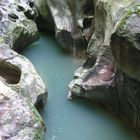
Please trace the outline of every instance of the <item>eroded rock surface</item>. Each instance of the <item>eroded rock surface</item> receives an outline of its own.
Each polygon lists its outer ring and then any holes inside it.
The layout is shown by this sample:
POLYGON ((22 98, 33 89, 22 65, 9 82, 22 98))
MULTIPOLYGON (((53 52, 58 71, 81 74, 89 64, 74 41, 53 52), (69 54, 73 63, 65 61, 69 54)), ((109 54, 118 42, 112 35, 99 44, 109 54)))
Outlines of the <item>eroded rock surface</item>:
MULTIPOLYGON (((94 11, 93 6, 93 1, 91 0, 80 0, 76 1, 72 0, 41 0, 43 1, 36 0, 37 5, 38 9, 42 6, 43 7, 40 11, 40 17, 44 19, 46 22, 49 18, 51 22, 53 18, 52 26, 54 22, 55 32, 55 36, 58 42, 64 51, 71 53, 75 56, 79 56, 84 54, 83 53, 79 53, 85 51, 87 47, 87 42, 88 42, 91 35, 92 31, 89 29, 92 23, 93 15, 94 11), (47 11, 47 15, 46 13, 45 11, 47 11)), ((48 24, 47 24, 42 25, 47 27, 45 28, 47 28, 48 24)), ((50 28, 52 27, 54 27, 49 25, 50 28)))
POLYGON ((20 55, 14 51, 9 48, 8 45, 2 44, 0 46, 0 64, 1 72, 0 76, 4 79, 5 79, 5 82, 8 83, 11 88, 16 91, 20 94, 24 96, 30 100, 34 105, 40 102, 42 102, 42 105, 44 105, 46 101, 47 96, 46 92, 46 88, 41 79, 34 68, 30 61, 23 56, 20 55))
POLYGON ((43 121, 31 102, 25 97, 24 97, 10 88, 7 84, 0 81, 0 119, 0 138, 3 140, 7 139, 8 140, 24 140, 22 139, 31 140, 43 140, 44 130, 44 126, 43 121))
POLYGON ((127 9, 124 18, 120 21, 119 25, 114 33, 111 38, 111 45, 113 56, 114 54, 115 61, 117 68, 116 78, 114 82, 117 89, 117 93, 118 99, 120 105, 119 111, 122 117, 126 117, 129 122, 130 123, 135 127, 138 133, 140 133, 140 127, 139 122, 140 124, 139 118, 139 114, 140 110, 139 105, 140 89, 139 91, 140 83, 140 68, 139 64, 140 56, 140 37, 139 39, 140 31, 140 23, 139 25, 140 19, 140 3, 136 3, 131 6, 131 8, 127 9))
POLYGON ((8 1, 6 0, 1 0, 0 3, 0 88, 0 139, 5 140, 5 139, 12 140, 43 140, 44 138, 45 127, 43 122, 41 118, 36 109, 36 108, 40 107, 44 107, 47 97, 47 91, 45 86, 42 80, 29 60, 23 56, 17 53, 21 51, 25 46, 37 40, 39 36, 36 24, 34 20, 36 19, 38 13, 35 6, 34 1, 30 0, 19 1, 13 0, 8 1))
POLYGON ((140 59, 140 24, 139 26, 140 18, 140 4, 134 4, 134 6, 133 6, 127 11, 125 16, 119 25, 119 26, 115 32, 112 36, 111 41, 112 51, 115 58, 115 60, 122 71, 131 77, 140 81, 140 67, 139 63, 140 59))
POLYGON ((37 40, 38 38, 39 37, 37 28, 35 22, 32 20, 30 19, 35 19, 36 15, 37 16, 33 7, 31 9, 30 4, 30 2, 28 1, 17 2, 16 0, 10 1, 9 1, 4 0, 0 1, 0 13, 1 17, 0 24, 0 43, 4 43, 8 44, 11 48, 17 51, 21 51, 25 46, 37 40))
POLYGON ((140 57, 139 53, 140 39, 139 40, 140 28, 139 24, 140 18, 140 5, 139 1, 135 2, 130 0, 116 1, 115 0, 107 1, 98 0, 94 2, 95 15, 94 22, 95 24, 93 28, 95 29, 91 39, 88 45, 88 51, 89 55, 85 63, 75 73, 75 79, 71 82, 69 86, 69 90, 68 99, 73 99, 79 97, 83 97, 102 105, 107 108, 114 111, 119 116, 126 119, 130 125, 134 127, 138 133, 140 133, 139 118, 139 102, 138 100, 140 95, 139 88, 140 84, 139 79, 140 81, 139 69, 140 71, 139 62, 140 57))
POLYGON ((95 30, 90 41, 88 45, 88 50, 89 55, 86 61, 83 66, 76 71, 75 76, 76 77, 75 81, 81 81, 81 83, 77 82, 80 87, 85 88, 82 86, 86 84, 86 87, 88 87, 88 83, 92 83, 90 81, 94 81, 92 85, 90 84, 89 87, 90 89, 94 89, 96 84, 100 87, 106 85, 107 87, 110 86, 115 72, 114 59, 111 51, 110 42, 111 35, 115 30, 116 27, 119 22, 119 20, 123 18, 124 9, 128 6, 129 6, 132 1, 115 1, 105 1, 97 0, 99 1, 95 1, 94 5, 97 5, 94 7, 95 11, 95 25, 93 25, 95 29, 95 30), (118 17, 115 17, 119 11, 121 11, 118 17), (105 78, 100 78, 103 77, 105 78))
POLYGON ((38 15, 36 21, 36 22, 38 26, 39 30, 43 30, 44 32, 44 30, 52 32, 55 32, 55 27, 53 18, 48 5, 47 2, 47 0, 34 0, 35 5, 38 12, 37 11, 38 15))

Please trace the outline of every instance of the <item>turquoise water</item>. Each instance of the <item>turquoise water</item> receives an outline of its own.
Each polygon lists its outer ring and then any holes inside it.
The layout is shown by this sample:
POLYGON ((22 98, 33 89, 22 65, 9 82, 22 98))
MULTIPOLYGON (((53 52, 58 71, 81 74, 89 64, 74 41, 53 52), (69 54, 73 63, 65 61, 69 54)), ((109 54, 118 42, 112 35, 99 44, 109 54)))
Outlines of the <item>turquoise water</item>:
POLYGON ((34 65, 47 86, 49 95, 47 104, 44 110, 41 114, 44 120, 47 125, 47 131, 45 140, 138 140, 137 136, 129 129, 112 116, 96 107, 89 102, 81 99, 70 101, 66 100, 67 92, 67 87, 70 81, 72 80, 75 69, 79 67, 80 61, 76 60, 70 56, 64 53, 59 49, 58 45, 53 38, 48 35, 41 33, 41 37, 38 42, 31 45, 22 52, 28 58, 29 58, 34 65))

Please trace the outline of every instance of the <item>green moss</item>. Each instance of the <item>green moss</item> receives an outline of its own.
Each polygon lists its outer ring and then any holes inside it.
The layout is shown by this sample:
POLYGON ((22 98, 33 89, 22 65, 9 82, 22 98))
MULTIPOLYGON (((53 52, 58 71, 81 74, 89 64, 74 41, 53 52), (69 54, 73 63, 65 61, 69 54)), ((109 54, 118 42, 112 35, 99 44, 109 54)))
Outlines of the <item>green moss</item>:
POLYGON ((43 134, 42 136, 39 132, 37 133, 36 134, 33 139, 36 140, 43 140, 44 138, 43 134))
POLYGON ((135 3, 131 8, 127 10, 125 16, 121 21, 119 25, 119 30, 122 31, 123 31, 128 20, 132 14, 138 14, 136 15, 140 16, 140 4, 139 3, 135 3))
POLYGON ((3 37, 0 37, 0 44, 1 44, 5 42, 3 37))
POLYGON ((32 104, 30 101, 27 101, 30 108, 34 115, 33 117, 34 117, 33 121, 34 119, 34 123, 38 123, 39 126, 38 127, 34 132, 33 135, 34 138, 32 139, 37 140, 43 140, 45 127, 42 119, 40 115, 36 109, 32 104))
POLYGON ((32 104, 30 101, 27 101, 29 106, 31 109, 34 115, 34 120, 35 118, 36 122, 42 123, 43 121, 43 120, 40 115, 36 109, 32 104))

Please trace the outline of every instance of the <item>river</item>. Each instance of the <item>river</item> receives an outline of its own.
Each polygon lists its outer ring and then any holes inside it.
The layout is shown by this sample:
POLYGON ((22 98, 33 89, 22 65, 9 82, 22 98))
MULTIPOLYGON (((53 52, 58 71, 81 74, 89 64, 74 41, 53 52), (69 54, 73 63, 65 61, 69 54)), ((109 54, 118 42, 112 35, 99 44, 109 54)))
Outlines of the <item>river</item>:
POLYGON ((24 49, 23 53, 34 65, 39 74, 42 78, 47 86, 49 95, 47 103, 45 109, 40 112, 47 126, 47 132, 44 140, 138 140, 138 139, 135 133, 118 120, 109 114, 95 106, 91 103, 82 99, 72 100, 74 101, 68 101, 66 98, 68 90, 67 89, 69 82, 72 80, 74 71, 79 67, 81 63, 80 60, 77 60, 66 54, 61 50, 56 42, 52 36, 41 33, 39 41, 31 45, 24 49))

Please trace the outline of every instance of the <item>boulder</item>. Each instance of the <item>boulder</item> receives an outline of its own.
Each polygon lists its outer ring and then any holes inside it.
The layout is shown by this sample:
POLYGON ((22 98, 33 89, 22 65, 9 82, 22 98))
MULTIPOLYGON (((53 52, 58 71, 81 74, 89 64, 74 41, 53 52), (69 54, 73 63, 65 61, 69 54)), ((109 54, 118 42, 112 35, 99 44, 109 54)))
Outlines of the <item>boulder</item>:
POLYGON ((43 140, 44 132, 45 127, 43 121, 33 105, 28 99, 17 92, 11 89, 7 84, 7 83, 0 81, 0 119, 0 139, 5 140, 5 139, 10 140, 43 140))
POLYGON ((86 30, 86 34, 83 30, 88 28, 91 26, 93 18, 88 18, 93 16, 93 4, 92 0, 81 0, 76 1, 70 0, 47 0, 49 1, 44 0, 38 1, 40 0, 35 0, 40 16, 39 20, 40 19, 44 19, 45 23, 43 22, 44 25, 40 24, 40 21, 38 24, 39 27, 45 28, 46 25, 46 29, 53 28, 54 32, 55 30, 55 35, 56 39, 60 45, 63 50, 76 56, 82 55, 83 54, 79 52, 81 51, 82 52, 86 50, 87 46, 87 44, 86 38, 90 38, 91 37, 89 37, 91 33, 90 30, 86 30))
POLYGON ((48 5, 47 2, 47 0, 34 0, 35 5, 38 15, 36 19, 37 27, 38 25, 39 30, 43 30, 43 31, 45 30, 51 32, 55 33, 53 32, 55 32, 55 27, 53 18, 48 5))

